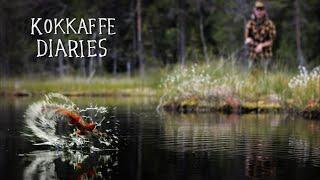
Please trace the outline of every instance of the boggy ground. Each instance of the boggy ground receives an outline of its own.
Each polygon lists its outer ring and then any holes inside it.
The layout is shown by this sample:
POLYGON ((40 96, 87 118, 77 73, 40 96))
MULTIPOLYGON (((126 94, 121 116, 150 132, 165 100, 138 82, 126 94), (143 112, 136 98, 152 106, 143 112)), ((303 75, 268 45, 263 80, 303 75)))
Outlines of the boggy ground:
POLYGON ((288 112, 302 115, 308 118, 320 118, 320 68, 316 67, 309 71, 304 67, 299 67, 298 70, 291 70, 280 68, 271 70, 266 74, 258 70, 249 72, 244 70, 235 63, 225 63, 228 62, 222 59, 210 64, 193 65, 182 67, 178 67, 162 81, 163 96, 161 97, 159 107, 166 111, 189 112, 210 112, 215 111, 227 113, 278 112, 288 112))

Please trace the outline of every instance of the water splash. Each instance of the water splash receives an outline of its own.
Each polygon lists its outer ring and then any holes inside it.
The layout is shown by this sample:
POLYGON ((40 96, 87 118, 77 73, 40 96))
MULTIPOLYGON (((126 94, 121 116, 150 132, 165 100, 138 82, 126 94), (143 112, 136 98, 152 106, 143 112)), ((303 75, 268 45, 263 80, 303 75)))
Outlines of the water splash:
POLYGON ((76 150, 69 149, 62 151, 54 151, 48 150, 34 151, 27 154, 22 154, 19 156, 23 157, 24 162, 29 164, 24 170, 23 177, 25 179, 88 179, 112 179, 112 175, 114 171, 117 171, 118 163, 118 157, 117 155, 118 151, 110 151, 96 152, 92 153, 76 150), (65 171, 59 171, 59 169, 65 169, 65 171), (67 170, 70 173, 66 173, 67 170))
POLYGON ((25 128, 22 134, 28 138, 35 145, 48 145, 60 149, 66 148, 69 149, 88 149, 91 151, 96 151, 108 149, 116 149, 118 142, 118 127, 119 123, 117 121, 108 119, 108 114, 109 112, 107 107, 100 107, 92 105, 84 108, 77 107, 69 98, 57 93, 50 93, 42 100, 34 103, 29 106, 25 113, 25 128), (58 113, 56 113, 56 108, 63 108, 76 113, 80 115, 83 120, 95 122, 97 131, 104 133, 105 134, 99 136, 91 134, 87 135, 79 135, 75 132, 77 127, 70 126, 65 117, 58 113))

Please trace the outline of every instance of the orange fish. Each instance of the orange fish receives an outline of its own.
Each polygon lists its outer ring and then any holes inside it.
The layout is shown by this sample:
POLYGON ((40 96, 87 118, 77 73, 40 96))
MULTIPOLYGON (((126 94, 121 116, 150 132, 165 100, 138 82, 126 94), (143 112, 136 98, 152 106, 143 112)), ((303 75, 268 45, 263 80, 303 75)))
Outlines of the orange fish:
POLYGON ((64 108, 60 108, 56 110, 56 112, 66 116, 71 119, 70 120, 69 123, 76 126, 80 132, 78 130, 78 134, 85 134, 87 130, 88 131, 92 132, 96 127, 96 124, 91 122, 92 123, 88 123, 81 118, 81 116, 64 108))

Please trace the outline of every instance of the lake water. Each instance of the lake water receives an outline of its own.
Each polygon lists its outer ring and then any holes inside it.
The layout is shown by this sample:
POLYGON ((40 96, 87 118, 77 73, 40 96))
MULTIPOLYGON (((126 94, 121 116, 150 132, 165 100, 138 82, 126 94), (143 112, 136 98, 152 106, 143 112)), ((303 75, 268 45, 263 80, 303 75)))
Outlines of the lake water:
POLYGON ((107 179, 239 179, 320 179, 320 121, 303 119, 289 115, 269 114, 230 115, 212 114, 193 114, 157 113, 155 109, 157 104, 157 100, 141 98, 76 98, 72 100, 84 107, 90 104, 106 105, 113 109, 110 113, 110 117, 119 121, 120 125, 119 137, 120 141, 118 149, 93 153, 77 151, 63 151, 53 150, 45 146, 35 146, 19 134, 23 131, 24 120, 23 115, 29 104, 41 98, 0 98, 0 179, 71 179, 84 178, 107 179))

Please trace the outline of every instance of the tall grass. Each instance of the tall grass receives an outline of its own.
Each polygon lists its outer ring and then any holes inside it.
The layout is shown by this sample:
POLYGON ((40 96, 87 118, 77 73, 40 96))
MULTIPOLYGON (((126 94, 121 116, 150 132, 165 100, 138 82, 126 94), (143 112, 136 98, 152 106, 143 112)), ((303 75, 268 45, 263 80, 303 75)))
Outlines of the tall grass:
POLYGON ((300 66, 299 69, 299 74, 292 78, 288 84, 292 97, 295 101, 295 104, 300 107, 315 108, 316 108, 320 109, 319 103, 320 97, 320 68, 319 66, 314 68, 313 70, 309 72, 305 67, 300 66))
POLYGON ((160 101, 160 105, 175 104, 182 105, 211 106, 217 106, 226 101, 226 99, 231 98, 242 103, 251 102, 262 102, 277 103, 282 106, 288 107, 301 108, 306 107, 311 100, 314 101, 319 97, 320 89, 319 85, 320 75, 320 71, 318 67, 308 73, 306 69, 301 67, 298 75, 293 71, 284 70, 280 68, 276 70, 272 70, 265 74, 264 72, 259 70, 247 71, 238 64, 232 59, 218 59, 209 64, 196 64, 188 65, 184 67, 178 66, 168 75, 162 79, 161 86, 163 90, 163 95, 160 101))

